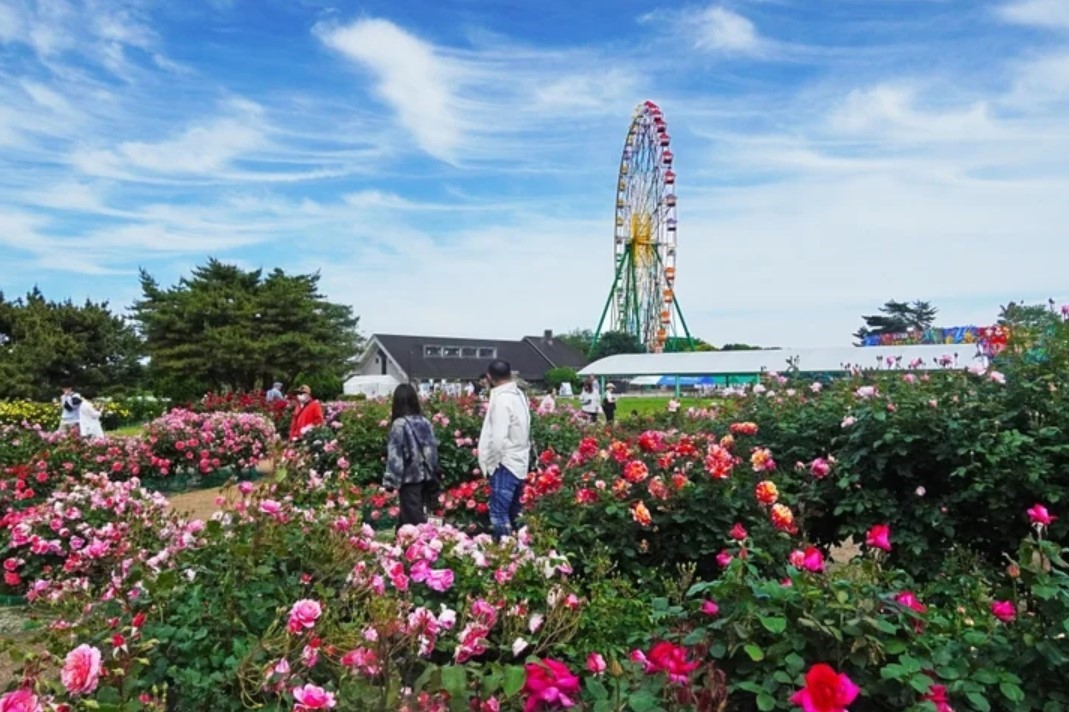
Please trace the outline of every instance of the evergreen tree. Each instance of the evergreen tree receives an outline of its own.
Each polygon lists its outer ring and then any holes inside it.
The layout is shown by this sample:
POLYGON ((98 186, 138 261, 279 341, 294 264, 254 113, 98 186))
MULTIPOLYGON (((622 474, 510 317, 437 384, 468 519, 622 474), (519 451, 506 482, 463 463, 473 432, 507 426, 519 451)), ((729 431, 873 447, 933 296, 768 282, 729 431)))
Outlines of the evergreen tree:
POLYGON ((636 336, 623 332, 611 331, 601 334, 590 355, 590 359, 594 361, 614 355, 646 352, 636 336))
POLYGON ((902 333, 912 330, 923 331, 931 328, 938 312, 937 308, 927 301, 917 300, 911 303, 890 300, 879 308, 879 314, 862 316, 866 324, 854 334, 855 338, 862 340, 869 336, 902 333))
POLYGON ((69 380, 87 395, 112 395, 138 388, 142 374, 142 345, 133 327, 122 317, 112 313, 107 302, 95 303, 88 300, 81 306, 69 301, 51 302, 35 287, 24 297, 9 302, 0 292, 0 398, 20 398, 48 400, 55 396, 61 383, 69 380))
POLYGON ((357 330, 358 320, 350 307, 329 302, 318 291, 319 274, 289 275, 277 268, 265 277, 261 270, 248 271, 213 259, 171 288, 163 289, 148 272, 141 271, 142 299, 133 306, 150 358, 150 371, 158 391, 180 398, 193 398, 209 390, 257 390, 277 379, 292 387, 299 377, 302 381, 329 383, 332 391, 349 370, 362 342, 357 330))

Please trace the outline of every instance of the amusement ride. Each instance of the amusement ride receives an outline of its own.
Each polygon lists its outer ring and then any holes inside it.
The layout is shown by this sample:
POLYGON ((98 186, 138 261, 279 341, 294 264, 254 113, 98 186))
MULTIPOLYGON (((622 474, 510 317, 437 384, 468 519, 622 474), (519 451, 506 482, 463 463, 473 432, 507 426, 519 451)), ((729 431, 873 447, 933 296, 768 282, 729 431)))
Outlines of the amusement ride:
POLYGON ((614 280, 594 337, 594 348, 606 332, 623 332, 635 337, 647 352, 692 350, 693 342, 675 294, 677 259, 676 175, 673 166, 674 157, 667 125, 661 108, 650 100, 636 106, 624 144, 617 182, 613 252, 614 258, 614 280))

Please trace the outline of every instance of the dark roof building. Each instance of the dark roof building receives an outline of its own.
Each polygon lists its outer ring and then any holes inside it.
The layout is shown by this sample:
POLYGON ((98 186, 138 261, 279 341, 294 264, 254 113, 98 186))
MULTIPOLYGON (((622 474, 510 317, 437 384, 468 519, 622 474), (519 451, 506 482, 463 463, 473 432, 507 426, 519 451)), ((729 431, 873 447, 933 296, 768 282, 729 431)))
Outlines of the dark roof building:
POLYGON ((391 375, 401 382, 436 380, 463 381, 477 378, 484 373, 489 362, 495 359, 502 359, 509 362, 515 374, 529 382, 542 382, 547 371, 560 367, 579 369, 586 365, 587 361, 582 354, 547 331, 540 337, 525 337, 518 341, 508 341, 443 337, 374 334, 357 365, 357 375, 391 375))

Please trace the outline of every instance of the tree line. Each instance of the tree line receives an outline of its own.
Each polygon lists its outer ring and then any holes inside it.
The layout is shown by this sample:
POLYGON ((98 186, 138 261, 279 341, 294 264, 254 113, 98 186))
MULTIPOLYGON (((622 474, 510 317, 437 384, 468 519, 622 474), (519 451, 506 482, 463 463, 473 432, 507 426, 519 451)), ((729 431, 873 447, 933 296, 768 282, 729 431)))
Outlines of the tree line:
POLYGON ((0 291, 0 399, 52 399, 61 383, 70 382, 90 396, 128 395, 141 392, 188 401, 211 391, 260 389, 277 379, 287 384, 306 383, 326 397, 341 393, 341 384, 362 346, 357 319, 350 306, 330 302, 320 293, 318 274, 288 274, 281 270, 247 270, 212 259, 170 287, 163 287, 147 271, 140 272, 141 296, 126 315, 114 313, 107 302, 50 301, 36 288, 24 296, 10 300, 0 291))

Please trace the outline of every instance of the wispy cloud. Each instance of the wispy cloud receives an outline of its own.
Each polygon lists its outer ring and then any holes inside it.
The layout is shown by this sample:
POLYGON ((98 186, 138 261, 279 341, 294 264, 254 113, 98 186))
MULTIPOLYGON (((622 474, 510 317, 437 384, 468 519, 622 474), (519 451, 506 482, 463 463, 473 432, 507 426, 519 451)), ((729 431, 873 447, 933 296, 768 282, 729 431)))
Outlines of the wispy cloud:
POLYGON ((1063 0, 1015 0, 998 7, 998 14, 1008 22, 1024 25, 1065 30, 1069 30, 1069 4, 1063 0))
POLYGON ((975 141, 992 135, 995 131, 987 103, 979 100, 963 108, 956 107, 942 111, 925 110, 918 108, 917 90, 907 85, 881 85, 874 88, 852 90, 830 116, 831 128, 853 136, 866 136, 885 144, 892 138, 905 138, 915 141, 943 141, 961 139, 975 141))
POLYGON ((234 161, 254 150, 263 147, 266 140, 260 122, 263 112, 258 105, 245 101, 230 102, 228 115, 186 128, 176 137, 156 142, 131 141, 123 142, 113 149, 81 150, 76 152, 72 159, 74 166, 86 175, 117 178, 129 178, 143 171, 156 174, 210 174, 230 167, 234 161))
POLYGON ((362 19, 347 25, 319 25, 315 32, 325 44, 371 72, 375 78, 376 93, 396 111, 399 119, 426 152, 445 161, 455 156, 463 129, 462 118, 456 108, 455 93, 460 71, 450 60, 439 55, 432 45, 388 21, 379 19, 362 19))
POLYGON ((695 34, 695 46, 699 49, 732 54, 754 54, 761 51, 763 43, 753 22, 742 15, 723 6, 715 5, 700 11, 697 15, 686 20, 688 26, 692 27, 695 34))

